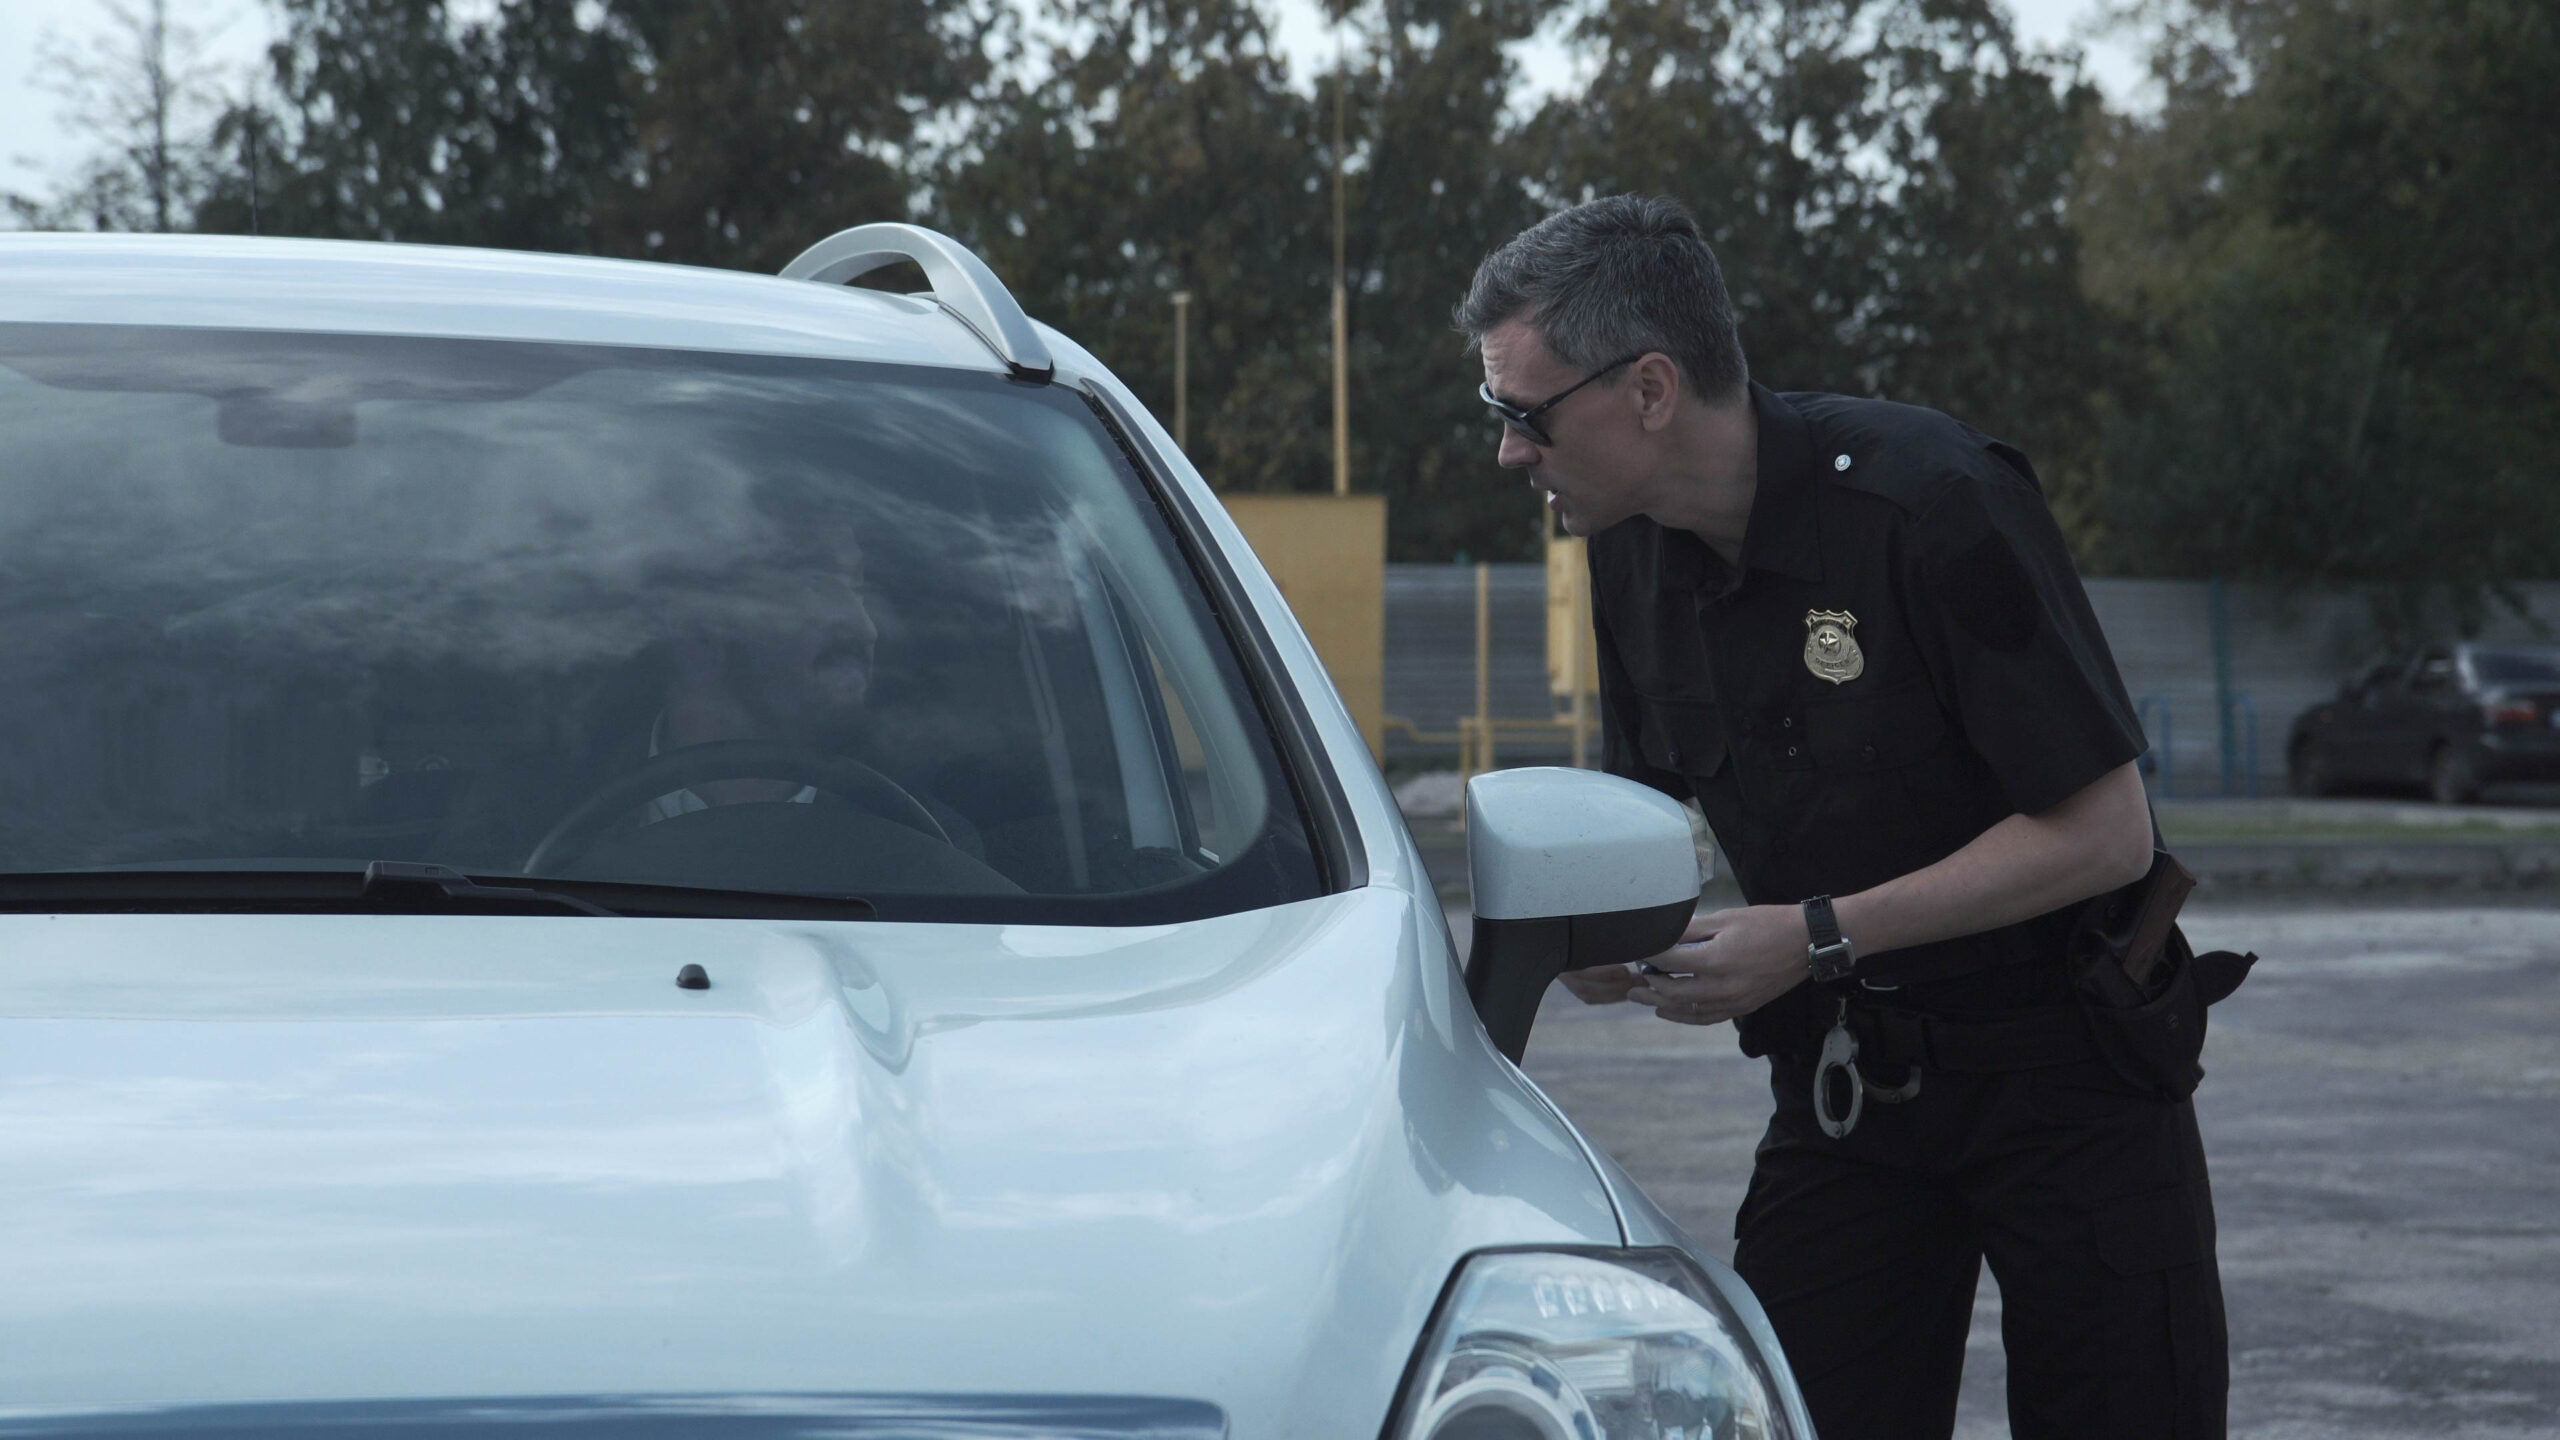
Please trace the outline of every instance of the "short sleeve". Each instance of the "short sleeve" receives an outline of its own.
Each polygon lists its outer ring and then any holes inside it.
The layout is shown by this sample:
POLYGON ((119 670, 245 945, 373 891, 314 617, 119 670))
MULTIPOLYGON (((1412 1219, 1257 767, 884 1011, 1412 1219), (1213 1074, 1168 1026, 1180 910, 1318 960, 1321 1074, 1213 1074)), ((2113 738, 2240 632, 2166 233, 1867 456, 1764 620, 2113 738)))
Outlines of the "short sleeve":
POLYGON ((1971 747, 1989 766, 2017 813, 2041 814, 2135 758, 2146 748, 2140 726, 2061 534, 2040 492, 2031 481, 1986 449, 1972 473, 1956 477, 1932 505, 1914 519, 1904 584, 1913 630, 1925 653, 1940 702, 1959 722, 1971 747))

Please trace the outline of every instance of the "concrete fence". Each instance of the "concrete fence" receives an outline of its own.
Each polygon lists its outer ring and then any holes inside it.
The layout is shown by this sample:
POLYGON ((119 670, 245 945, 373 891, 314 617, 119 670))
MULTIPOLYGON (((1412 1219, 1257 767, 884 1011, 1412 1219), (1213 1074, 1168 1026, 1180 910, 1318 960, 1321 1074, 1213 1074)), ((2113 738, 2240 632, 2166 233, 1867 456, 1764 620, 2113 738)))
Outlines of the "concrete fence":
MULTIPOLYGON (((2267 587, 2228 584, 2217 603, 2214 585, 2198 581, 2099 579, 2087 582, 2091 600, 2153 747, 2155 764, 2176 795, 2247 794, 2253 768, 2258 794, 2284 792, 2284 743, 2291 720, 2378 654, 2381 642, 2363 597, 2338 592, 2280 597, 2267 587), (2233 700, 2233 761, 2226 778, 2217 679, 2217 627, 2233 700)), ((1473 566, 1389 565, 1385 582, 1386 711, 1432 731, 1447 731, 1475 707, 1473 566)), ((1545 569, 1536 563, 1491 566, 1492 704, 1497 717, 1549 718, 1556 712, 1545 679, 1545 569)), ((1564 743, 1524 741, 1504 745, 1505 762, 1561 762, 1564 743)), ((2518 641, 2545 640, 2530 624, 2500 610, 2480 638, 2518 641)), ((2531 611, 2560 627, 2560 583, 2524 586, 2531 611)), ((1390 735, 1389 760, 1420 765, 1455 756, 1390 735)))

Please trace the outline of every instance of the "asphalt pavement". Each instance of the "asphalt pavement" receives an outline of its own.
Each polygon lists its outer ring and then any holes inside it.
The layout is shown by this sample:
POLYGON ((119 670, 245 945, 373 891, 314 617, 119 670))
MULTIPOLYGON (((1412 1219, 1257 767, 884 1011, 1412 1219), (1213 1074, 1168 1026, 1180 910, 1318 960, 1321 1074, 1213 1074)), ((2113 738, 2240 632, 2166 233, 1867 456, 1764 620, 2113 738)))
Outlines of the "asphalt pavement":
MULTIPOLYGON (((2199 1110, 2213 1172, 2233 1348, 2232 1434, 2261 1440, 2560 1437, 2560 916, 2547 897, 2352 897, 2333 891, 2198 899, 2186 919, 2197 947, 2254 949, 2264 958, 2246 987, 2213 1011, 2199 1110)), ((1705 1247, 1730 1255, 1732 1219, 1769 1106, 1764 1064, 1739 1056, 1729 1027, 1675 1027, 1634 1006, 1584 1007, 1559 989, 1550 996, 1528 1049, 1528 1072, 1705 1247)), ((1997 1292, 1986 1275, 1978 1305, 1958 1434, 1970 1440, 2006 1435, 1997 1292)))

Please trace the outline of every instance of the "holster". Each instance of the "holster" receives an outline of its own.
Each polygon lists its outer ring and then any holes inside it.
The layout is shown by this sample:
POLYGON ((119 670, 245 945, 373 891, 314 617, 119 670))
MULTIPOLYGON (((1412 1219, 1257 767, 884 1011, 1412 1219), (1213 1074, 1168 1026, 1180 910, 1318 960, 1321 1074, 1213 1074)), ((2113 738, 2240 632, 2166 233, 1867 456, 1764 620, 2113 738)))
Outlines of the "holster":
POLYGON ((2173 1101, 2191 1096, 2204 1075, 2200 1057, 2205 1035, 2207 1008, 2238 989, 2257 956, 2220 950, 2196 955, 2174 920, 2195 880, 2165 849, 2155 848, 2153 865, 2142 881, 2088 903, 2070 937, 2068 959, 2077 1007, 2096 1052, 2127 1085, 2173 1101))

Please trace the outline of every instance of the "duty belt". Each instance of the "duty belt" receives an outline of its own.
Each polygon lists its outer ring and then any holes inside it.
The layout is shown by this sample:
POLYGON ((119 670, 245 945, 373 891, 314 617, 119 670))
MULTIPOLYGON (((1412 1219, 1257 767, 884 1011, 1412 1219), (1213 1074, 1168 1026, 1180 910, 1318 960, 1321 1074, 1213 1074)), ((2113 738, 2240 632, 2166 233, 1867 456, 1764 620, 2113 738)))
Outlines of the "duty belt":
POLYGON ((1928 1070, 1951 1074, 1990 1074, 2052 1067, 2094 1058, 2098 1053, 2076 1008, 2059 1006, 1993 1019, 1960 1019, 1857 1003, 1843 994, 1833 1025, 1824 1038, 1813 1076, 1813 1107, 1818 1124, 1830 1138, 1843 1138, 1855 1128, 1870 1094, 1880 1103, 1900 1103, 1916 1096, 1928 1070), (1907 1078, 1890 1088, 1870 1083, 1860 1069, 1860 1063, 1907 1068, 1907 1078), (1846 1114, 1835 1113, 1830 1102, 1835 1075, 1842 1077, 1847 1093, 1846 1114))

